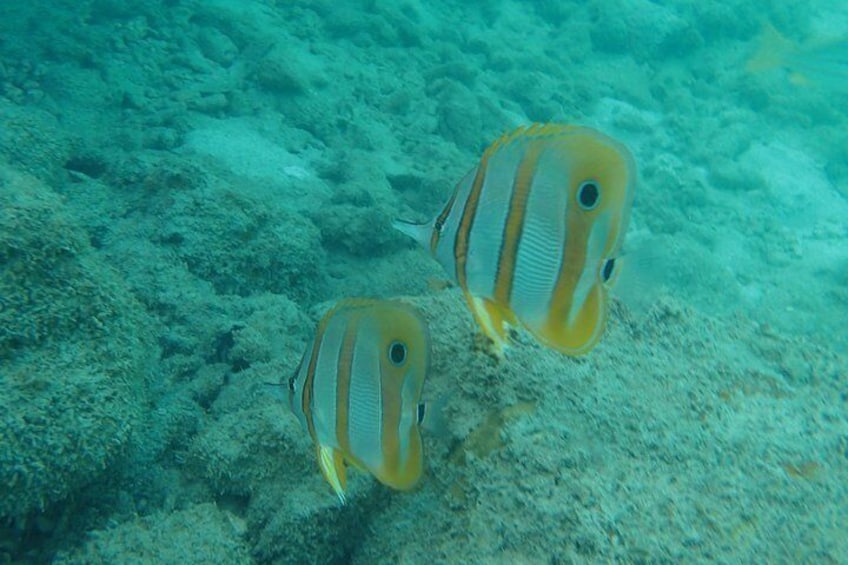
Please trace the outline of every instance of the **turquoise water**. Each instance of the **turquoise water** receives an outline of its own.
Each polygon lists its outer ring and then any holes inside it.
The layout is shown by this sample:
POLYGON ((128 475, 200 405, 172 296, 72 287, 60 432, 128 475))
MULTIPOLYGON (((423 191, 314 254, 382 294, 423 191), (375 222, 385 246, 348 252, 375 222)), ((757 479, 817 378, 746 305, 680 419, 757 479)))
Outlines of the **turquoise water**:
POLYGON ((655 3, 644 0, 581 2, 357 2, 244 0, 7 2, 0 3, 0 563, 312 563, 848 562, 848 333, 848 110, 845 79, 848 9, 842 2, 655 3), (394 219, 426 220, 434 215, 489 144, 504 133, 531 122, 582 124, 601 130, 630 148, 640 173, 609 324, 596 349, 572 358, 542 347, 522 332, 500 361, 487 353, 461 293, 431 256, 392 228, 394 219), (411 492, 397 492, 351 468, 343 507, 320 474, 312 441, 271 385, 292 376, 323 312, 348 296, 400 297, 420 310, 430 327, 432 358, 423 397, 444 403, 444 433, 424 433, 425 476, 411 492))

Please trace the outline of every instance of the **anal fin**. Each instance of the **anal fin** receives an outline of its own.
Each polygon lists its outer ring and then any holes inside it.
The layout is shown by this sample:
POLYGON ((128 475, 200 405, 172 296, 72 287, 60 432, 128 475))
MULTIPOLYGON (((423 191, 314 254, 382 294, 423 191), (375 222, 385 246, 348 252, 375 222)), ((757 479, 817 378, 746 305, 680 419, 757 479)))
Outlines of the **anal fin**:
POLYGON ((346 472, 344 463, 344 459, 340 451, 329 446, 317 445, 317 457, 320 468, 324 477, 340 500, 343 505, 346 501, 345 493, 346 485, 346 472))
POLYGON ((508 325, 514 324, 514 315, 490 299, 478 297, 466 292, 466 299, 477 323, 485 336, 490 340, 491 344, 489 352, 498 359, 503 358, 505 349, 509 343, 508 332, 508 325))

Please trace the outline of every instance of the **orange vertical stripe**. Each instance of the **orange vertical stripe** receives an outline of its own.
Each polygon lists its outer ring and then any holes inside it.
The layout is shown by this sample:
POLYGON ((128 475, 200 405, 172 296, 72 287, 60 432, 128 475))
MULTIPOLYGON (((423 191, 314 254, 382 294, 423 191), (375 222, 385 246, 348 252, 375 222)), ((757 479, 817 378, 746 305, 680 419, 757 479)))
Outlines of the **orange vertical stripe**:
POLYGON ((483 187, 487 174, 489 161, 498 151, 526 135, 535 133, 538 126, 534 125, 529 128, 520 127, 508 134, 503 135, 485 150, 478 165, 471 189, 464 205, 463 211, 457 231, 454 244, 454 254, 457 282, 460 287, 467 291, 467 284, 466 267, 470 233, 475 219, 483 187))
POLYGON ((430 241, 430 251, 435 256, 441 234, 442 229, 451 211, 459 191, 461 187, 458 184, 452 195, 439 215, 436 219, 430 241))
POLYGON ((494 146, 485 152, 477 169, 472 187, 464 206, 454 245, 454 253, 457 282, 460 288, 467 289, 466 266, 470 232, 475 218, 486 175, 490 151, 494 146))
POLYGON ((543 144, 539 143, 530 143, 519 165, 514 179, 507 217, 502 237, 495 283, 494 296, 495 302, 503 306, 509 305, 513 282, 518 249, 523 232, 531 186, 538 164, 543 144))
POLYGON ((312 349, 312 354, 307 369, 306 377, 303 384, 301 406, 307 425, 310 436, 317 444, 318 440, 315 431, 312 412, 312 401, 314 381, 318 356, 322 344, 326 323, 322 321, 317 330, 312 349))
POLYGON ((336 439, 340 447, 345 454, 351 454, 349 439, 349 399, 353 357, 357 331, 359 324, 359 316, 353 316, 345 331, 339 351, 338 357, 336 383, 336 401, 335 405, 336 413, 336 439))
POLYGON ((591 229, 592 219, 588 214, 579 210, 574 201, 574 187, 570 187, 568 211, 565 218, 566 226, 566 241, 563 250, 561 266, 551 299, 551 306, 547 326, 554 339, 562 339, 563 334, 573 332, 564 325, 572 306, 575 290, 581 274, 586 269, 588 237, 591 229))

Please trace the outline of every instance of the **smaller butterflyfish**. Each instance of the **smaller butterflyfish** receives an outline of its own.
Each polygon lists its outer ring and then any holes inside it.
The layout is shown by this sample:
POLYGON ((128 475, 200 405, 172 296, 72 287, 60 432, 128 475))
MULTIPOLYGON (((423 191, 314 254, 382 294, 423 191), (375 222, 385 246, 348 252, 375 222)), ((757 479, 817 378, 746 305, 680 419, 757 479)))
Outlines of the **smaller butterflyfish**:
POLYGON ((365 299, 344 299, 330 310, 319 323, 314 337, 288 384, 291 410, 316 445, 318 463, 323 475, 341 501, 345 502, 346 478, 346 462, 371 473, 383 484, 398 490, 409 490, 417 484, 423 473, 423 450, 419 428, 426 416, 427 407, 420 399, 430 357, 429 333, 425 322, 415 309, 400 302, 365 299))
POLYGON ((500 356, 508 341, 510 327, 522 326, 544 344, 569 355, 585 354, 597 344, 604 330, 608 312, 608 293, 619 271, 619 255, 627 227, 636 184, 636 167, 630 152, 622 144, 593 129, 579 126, 537 124, 507 133, 486 149, 477 165, 462 178, 439 214, 426 224, 397 221, 394 226, 423 245, 457 282, 475 319, 500 356))
POLYGON ((758 42, 758 49, 746 63, 746 71, 753 73, 760 73, 780 69, 786 72, 789 82, 797 86, 806 86, 834 92, 848 92, 848 37, 823 38, 813 39, 803 44, 797 44, 781 35, 779 31, 771 25, 767 23, 758 42))

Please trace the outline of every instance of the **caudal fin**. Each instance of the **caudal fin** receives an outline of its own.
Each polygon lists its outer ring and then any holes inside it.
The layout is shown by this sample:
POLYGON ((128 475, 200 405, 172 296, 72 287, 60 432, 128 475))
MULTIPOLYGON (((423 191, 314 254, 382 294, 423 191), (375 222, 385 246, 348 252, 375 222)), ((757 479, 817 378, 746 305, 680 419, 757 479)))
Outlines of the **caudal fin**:
POLYGON ((648 235, 640 237, 630 237, 627 242, 625 252, 617 259, 620 271, 611 294, 620 300, 636 315, 644 315, 664 292, 668 281, 668 267, 675 257, 675 253, 663 239, 648 235))
POLYGON ((425 403, 418 404, 417 409, 417 418, 419 425, 432 435, 441 439, 447 438, 449 434, 448 420, 445 414, 445 409, 447 404, 446 397, 440 397, 435 400, 425 403))

